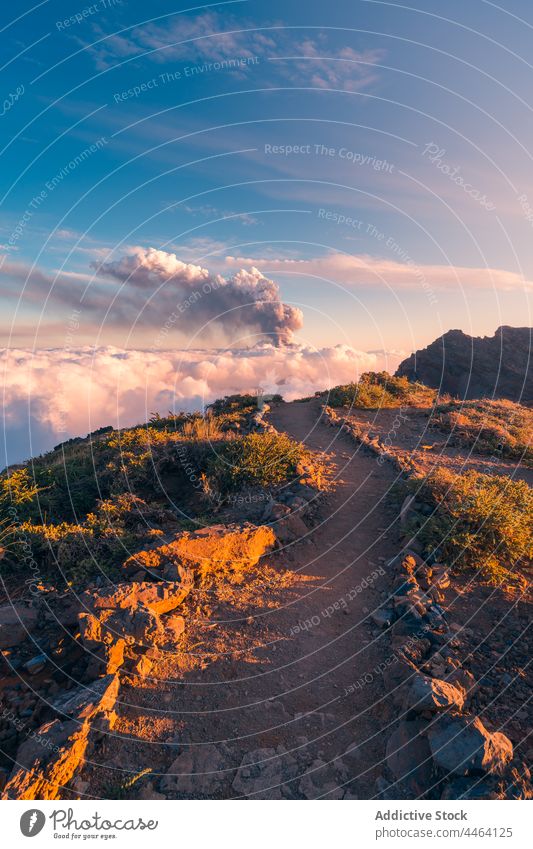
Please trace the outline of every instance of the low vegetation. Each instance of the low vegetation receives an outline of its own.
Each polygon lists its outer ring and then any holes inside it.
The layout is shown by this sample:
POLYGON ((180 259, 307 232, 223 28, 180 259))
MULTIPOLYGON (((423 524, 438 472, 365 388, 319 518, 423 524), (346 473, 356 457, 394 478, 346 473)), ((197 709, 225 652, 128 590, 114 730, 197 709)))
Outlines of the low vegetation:
POLYGON ((432 419, 433 425, 447 432, 452 433, 456 441, 479 452, 492 455, 496 459, 514 459, 533 467, 533 410, 507 400, 484 400, 458 401, 436 406, 432 419))
POLYGON ((424 544, 426 553, 453 566, 454 570, 476 570, 487 582, 498 584, 504 582, 519 583, 523 580, 521 570, 530 567, 533 559, 533 490, 523 481, 515 481, 505 476, 491 476, 473 471, 457 474, 445 469, 438 469, 426 477, 422 482, 418 479, 412 480, 409 485, 416 494, 416 501, 422 503, 422 513, 412 530, 416 530, 418 539, 424 544))
POLYGON ((214 466, 213 473, 219 487, 224 492, 233 491, 247 485, 269 487, 274 487, 296 476, 299 464, 311 456, 302 446, 283 433, 251 433, 238 440, 227 441, 214 466))
POLYGON ((362 374, 358 382, 335 387, 323 395, 327 397, 327 403, 333 407, 350 407, 371 409, 384 408, 397 408, 403 406, 429 407, 434 404, 437 397, 436 391, 420 383, 410 382, 407 378, 391 376, 387 371, 380 372, 367 372, 362 374))
POLYGON ((118 564, 148 538, 191 527, 190 515, 207 524, 226 501, 244 489, 272 490, 299 475, 300 465, 311 462, 311 454, 284 434, 251 431, 251 418, 257 411, 257 400, 251 396, 233 396, 214 403, 206 413, 155 415, 146 424, 119 431, 104 429, 96 437, 65 442, 49 453, 0 476, 0 549, 6 553, 1 566, 4 573, 21 568, 29 549, 43 573, 59 569, 72 582, 101 570, 111 575, 118 564))

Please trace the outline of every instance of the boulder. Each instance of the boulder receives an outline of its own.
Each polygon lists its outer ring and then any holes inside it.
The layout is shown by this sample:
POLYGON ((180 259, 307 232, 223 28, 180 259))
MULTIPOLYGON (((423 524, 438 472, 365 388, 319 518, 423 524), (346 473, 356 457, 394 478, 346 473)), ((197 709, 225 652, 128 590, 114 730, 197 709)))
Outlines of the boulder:
POLYGON ((299 792, 306 799, 325 799, 330 800, 343 798, 345 790, 334 769, 331 765, 319 759, 316 759, 302 777, 299 783, 299 792))
POLYGON ((89 721, 85 720, 80 724, 77 720, 61 721, 57 719, 42 726, 31 739, 25 741, 16 754, 16 765, 9 778, 2 795, 2 799, 35 800, 51 800, 61 798, 65 786, 74 775, 85 755, 90 727, 89 721))
POLYGON ((221 752, 215 745, 203 745, 191 746, 178 755, 161 781, 160 788, 162 792, 190 796, 212 796, 218 791, 220 792, 222 783, 228 781, 230 773, 226 767, 226 762, 221 752))
POLYGON ((396 597, 407 596, 413 593, 418 593, 420 589, 415 577, 411 576, 406 577, 402 575, 394 582, 393 589, 393 595, 396 597))
POLYGON ((275 503, 272 508, 270 518, 270 522, 275 532, 277 540, 281 545, 285 545, 300 540, 308 535, 309 529, 303 520, 299 512, 293 512, 289 506, 279 503, 275 503))
POLYGON ((406 612, 418 619, 421 619, 427 612, 427 600, 418 592, 413 592, 408 595, 395 596, 393 600, 395 612, 397 616, 403 616, 406 612))
POLYGON ((112 710, 115 704, 119 688, 119 677, 113 674, 109 674, 87 685, 78 687, 74 692, 70 691, 55 701, 53 707, 61 716, 80 720, 89 719, 98 713, 112 710))
POLYGON ((128 645, 150 645, 164 637, 164 627, 158 615, 146 608, 139 607, 138 609, 126 608, 126 609, 98 611, 99 616, 88 613, 79 613, 79 619, 81 639, 86 647, 93 648, 101 644, 111 645, 122 638, 128 645))
POLYGON ((189 572, 188 579, 178 582, 157 583, 151 582, 138 582, 126 583, 95 590, 86 591, 82 596, 82 604, 93 612, 101 610, 128 609, 142 606, 159 615, 172 611, 180 605, 192 588, 192 576, 189 572))
POLYGON ((121 638, 111 645, 105 647, 106 674, 115 674, 122 665, 124 661, 124 654, 126 646, 126 640, 121 638))
POLYGON ((432 603, 426 611, 426 616, 429 628, 433 631, 441 633, 446 633, 448 630, 448 624, 446 618, 445 611, 437 603, 432 603))
POLYGON ((449 715, 437 718, 429 728, 427 735, 435 764, 446 772, 458 775, 465 775, 481 773, 493 773, 500 774, 513 757, 513 747, 511 741, 501 732, 489 732, 478 717, 449 715))
POLYGON ((432 581, 434 585, 438 590, 442 590, 446 589, 450 586, 451 582, 449 572, 447 568, 443 566, 434 566, 433 572, 432 581))
POLYGON ((282 799, 281 786, 283 782, 282 767, 282 759, 275 749, 263 748, 248 753, 244 756, 232 786, 235 793, 241 796, 266 800, 282 799))
MULTIPOLYGON (((79 614, 80 633, 84 645, 92 649, 99 645, 114 646, 120 643, 149 646, 158 642, 176 638, 184 631, 184 622, 181 616, 168 617, 163 623, 160 617, 177 608, 190 591, 193 579, 164 584, 152 582, 126 583, 112 587, 86 591, 82 596, 83 612, 79 614)), ((106 657, 107 664, 114 664, 114 668, 107 671, 113 671, 123 662, 123 645, 122 658, 118 656, 120 650, 115 650, 116 658, 106 657)))
POLYGON ((167 647, 172 648, 176 642, 182 636, 185 631, 185 621, 182 616, 175 614, 165 619, 165 626, 164 637, 167 647))
POLYGON ((417 569, 426 563, 421 556, 415 551, 409 550, 405 550, 404 554, 399 559, 400 569, 413 576, 417 569))
POLYGON ((118 692, 119 683, 117 676, 107 676, 100 680, 69 694, 55 704, 55 709, 62 714, 63 719, 55 719, 43 725, 20 746, 15 758, 15 765, 2 795, 2 799, 37 800, 52 800, 64 797, 64 790, 84 760, 92 724, 96 717, 112 711, 118 692))
POLYGON ((427 590, 430 588, 432 580, 433 572, 432 568, 427 565, 423 565, 418 568, 416 572, 416 577, 418 581, 423 588, 427 590))
POLYGON ((153 666, 152 662, 146 655, 142 655, 135 665, 134 670, 140 678, 144 679, 148 676, 153 666))
POLYGON ((371 617, 373 621, 377 626, 381 628, 385 628, 389 627, 394 619, 394 612, 391 608, 386 607, 380 608, 372 612, 371 617))
POLYGON ((18 645, 26 639, 28 635, 36 626, 38 615, 37 610, 19 603, 0 606, 0 649, 11 648, 18 645))
POLYGON ((425 624, 423 618, 411 604, 405 610, 401 608, 401 614, 399 618, 395 620, 391 627, 393 636, 399 638, 403 638, 405 642, 410 639, 418 638, 424 629, 425 624))
POLYGON ((386 757, 387 765, 396 780, 399 790, 410 798, 416 798, 421 796, 431 787, 432 779, 433 765, 429 743, 420 733, 427 725, 421 720, 414 721, 402 721, 388 740, 386 751, 386 757))
POLYGON ((407 710, 411 710, 417 713, 428 711, 435 713, 452 709, 459 711, 464 707, 464 691, 450 683, 424 675, 418 674, 413 678, 406 696, 405 706, 407 710))
POLYGON ((459 667, 454 669, 445 676, 445 680, 463 691, 465 700, 465 703, 474 694, 476 693, 479 687, 475 679, 473 674, 469 671, 459 667))
POLYGON ((125 561, 124 568, 127 573, 134 573, 141 568, 160 573, 169 565, 187 567, 193 571, 202 573, 224 569, 230 569, 238 572, 255 566, 259 560, 273 549, 276 540, 274 532, 270 526, 236 525, 219 525, 205 528, 198 531, 181 533, 171 542, 162 546, 139 552, 125 561))
POLYGON ((392 646, 395 652, 401 652, 413 663, 417 666, 421 666, 425 661, 430 651, 431 647, 430 641, 426 638, 421 637, 417 638, 412 638, 406 641, 399 637, 393 637, 392 646))

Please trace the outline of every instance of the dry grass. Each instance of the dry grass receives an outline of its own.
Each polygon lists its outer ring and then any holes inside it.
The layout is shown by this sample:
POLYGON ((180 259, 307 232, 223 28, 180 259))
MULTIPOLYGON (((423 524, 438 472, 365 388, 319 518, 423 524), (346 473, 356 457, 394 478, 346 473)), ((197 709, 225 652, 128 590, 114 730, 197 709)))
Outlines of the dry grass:
POLYGON ((452 434, 459 443, 480 452, 493 455, 495 459, 514 459, 533 467, 533 410, 511 401, 482 399, 469 401, 453 402, 437 406, 432 419, 432 425, 452 434))
POLYGON ((327 397, 327 403, 333 407, 346 406, 356 408, 372 409, 387 408, 398 408, 404 406, 429 407, 433 405, 437 397, 437 392, 421 383, 413 383, 404 377, 395 377, 384 371, 382 372, 369 372, 362 374, 358 383, 352 383, 338 386, 323 394, 327 397))
POLYGON ((506 476, 489 476, 472 470, 458 475, 444 468, 432 472, 422 481, 413 478, 409 487, 416 492, 416 498, 432 508, 431 514, 418 519, 417 537, 425 546, 426 553, 450 564, 456 570, 476 570, 483 579, 493 584, 510 583, 523 583, 522 569, 530 567, 533 557, 533 490, 523 481, 515 481, 506 476))

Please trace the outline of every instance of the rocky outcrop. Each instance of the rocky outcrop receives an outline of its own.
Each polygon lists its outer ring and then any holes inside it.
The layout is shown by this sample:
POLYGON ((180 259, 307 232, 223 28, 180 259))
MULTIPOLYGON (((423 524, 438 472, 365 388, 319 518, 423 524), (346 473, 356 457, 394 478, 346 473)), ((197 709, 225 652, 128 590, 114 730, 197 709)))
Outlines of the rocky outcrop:
POLYGON ((89 590, 82 594, 81 600, 84 610, 79 615, 80 634, 84 645, 91 651, 103 647, 108 672, 115 671, 122 665, 126 645, 138 649, 159 645, 173 644, 185 629, 183 616, 165 616, 180 605, 192 588, 192 580, 185 580, 185 575, 183 581, 162 583, 140 582, 126 583, 96 590, 89 590))
POLYGON ((54 707, 59 717, 43 725, 22 744, 17 753, 14 767, 1 798, 25 800, 51 800, 61 798, 62 792, 83 762, 94 720, 99 716, 111 714, 118 694, 119 681, 117 676, 109 675, 88 686, 79 688, 74 694, 70 693, 57 702, 54 707))
POLYGON ((183 574, 183 580, 179 582, 156 583, 150 582, 135 582, 122 584, 84 592, 82 600, 92 612, 118 609, 125 610, 142 606, 159 615, 170 612, 178 607, 189 593, 192 587, 192 577, 183 574))
POLYGON ((185 532, 178 534, 172 542, 158 547, 139 552, 126 560, 124 568, 129 575, 143 569, 157 576, 169 578, 184 567, 201 574, 219 570, 243 571, 256 565, 262 557, 273 549, 276 539, 273 531, 269 526, 238 525, 215 525, 193 532, 185 532))
POLYGON ((161 781, 161 790, 166 793, 177 794, 194 797, 198 795, 207 796, 213 796, 219 788, 220 782, 224 779, 226 764, 222 753, 215 745, 206 745, 192 746, 180 754, 172 763, 167 774, 161 781))
POLYGON ((15 646, 22 642, 36 625, 38 614, 36 609, 22 604, 10 604, 0 607, 0 649, 10 648, 15 646))
POLYGON ((511 741, 501 732, 489 732, 478 717, 458 716, 448 716, 440 719, 431 726, 427 735, 433 758, 436 765, 448 773, 460 775, 491 773, 501 774, 513 757, 513 747, 511 741))
POLYGON ((533 329, 503 326, 497 329, 493 337, 472 337, 459 330, 450 330, 427 347, 414 353, 400 364, 395 375, 406 377, 462 399, 469 399, 485 397, 505 398, 518 403, 533 403, 533 369, 531 365, 531 352, 533 340, 533 329))
POLYGON ((400 723, 388 741, 386 760, 390 782, 382 778, 380 795, 390 799, 421 797, 451 799, 460 797, 458 777, 469 778, 464 787, 465 798, 531 798, 533 792, 529 772, 514 756, 513 745, 505 734, 487 729, 480 717, 469 711, 468 704, 477 685, 471 673, 462 667, 453 630, 450 626, 446 610, 434 601, 433 588, 446 582, 447 573, 443 565, 425 563, 417 553, 404 551, 388 565, 393 574, 393 599, 387 601, 386 614, 382 619, 382 628, 389 628, 394 658, 383 677, 390 699, 400 711, 400 723))

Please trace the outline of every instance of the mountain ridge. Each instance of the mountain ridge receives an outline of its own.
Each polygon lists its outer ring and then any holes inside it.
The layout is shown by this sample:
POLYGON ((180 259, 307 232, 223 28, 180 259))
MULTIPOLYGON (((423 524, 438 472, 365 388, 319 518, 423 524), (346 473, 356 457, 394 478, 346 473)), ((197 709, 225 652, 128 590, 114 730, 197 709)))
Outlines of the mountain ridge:
POLYGON ((474 337, 458 329, 451 329, 424 348, 416 351, 400 363, 395 375, 422 382, 442 392, 464 399, 472 399, 480 397, 497 397, 528 404, 533 403, 533 371, 531 367, 531 345, 533 337, 533 328, 504 326, 497 327, 493 336, 474 337))

